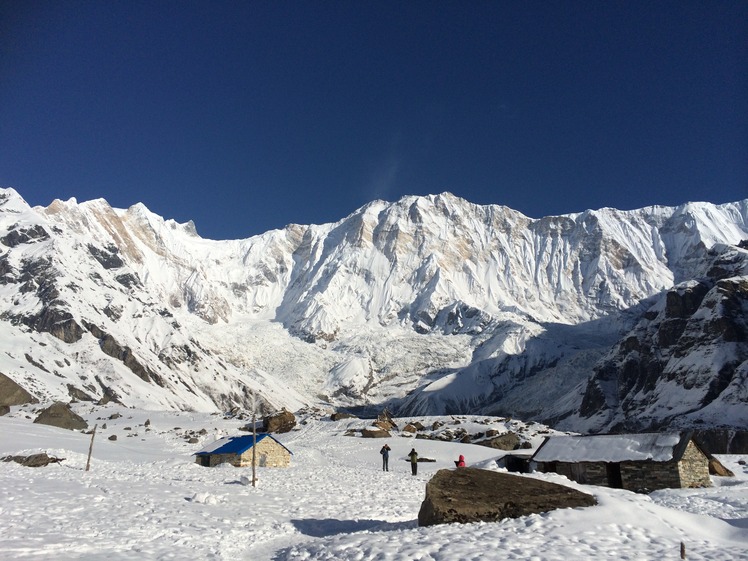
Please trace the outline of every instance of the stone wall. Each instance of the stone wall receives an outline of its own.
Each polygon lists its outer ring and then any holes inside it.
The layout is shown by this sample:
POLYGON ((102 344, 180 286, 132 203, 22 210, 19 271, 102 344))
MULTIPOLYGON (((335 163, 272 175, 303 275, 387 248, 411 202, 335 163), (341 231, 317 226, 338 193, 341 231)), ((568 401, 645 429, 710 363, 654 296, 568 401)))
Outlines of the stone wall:
POLYGON ((681 483, 681 486, 687 488, 711 486, 711 480, 709 474, 708 459, 695 444, 692 440, 688 445, 681 460, 678 465, 681 483))
POLYGON ((210 467, 214 467, 221 464, 226 463, 233 465, 238 467, 238 456, 235 454, 211 454, 207 456, 208 462, 206 465, 205 460, 206 456, 196 456, 196 463, 205 466, 210 467))
POLYGON ((584 464, 586 468, 585 471, 585 475, 586 483, 595 485, 608 486, 608 477, 606 465, 604 462, 588 462, 584 464))
POLYGON ((636 492, 648 492, 659 489, 668 488, 677 488, 681 487, 678 466, 675 462, 665 462, 644 461, 640 462, 622 462, 620 465, 622 484, 622 488, 636 492))
POLYGON ((602 462, 582 462, 578 463, 562 462, 548 462, 540 466, 540 471, 557 473, 579 483, 596 485, 607 486, 608 482, 606 464, 602 462))
MULTIPOLYGON (((271 438, 266 437, 256 444, 256 456, 257 466, 262 467, 288 467, 290 464, 290 453, 280 444, 271 438)), ((252 463, 252 451, 251 449, 241 455, 239 467, 251 467, 252 463)))

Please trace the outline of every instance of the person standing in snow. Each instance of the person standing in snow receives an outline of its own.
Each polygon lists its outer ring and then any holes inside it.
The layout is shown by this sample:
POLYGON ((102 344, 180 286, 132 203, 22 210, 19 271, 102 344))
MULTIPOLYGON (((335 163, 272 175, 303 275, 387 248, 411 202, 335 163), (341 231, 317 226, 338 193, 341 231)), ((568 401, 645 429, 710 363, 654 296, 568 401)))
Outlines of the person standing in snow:
POLYGON ((466 467, 466 463, 465 460, 464 455, 460 455, 458 461, 455 461, 456 466, 459 467, 466 467))
POLYGON ((381 448, 380 453, 382 455, 383 465, 383 471, 389 471, 388 469, 388 465, 389 453, 391 449, 388 444, 386 444, 381 448))
POLYGON ((418 454, 414 448, 412 448, 410 454, 409 452, 408 456, 410 459, 411 467, 413 476, 417 475, 417 470, 418 454))

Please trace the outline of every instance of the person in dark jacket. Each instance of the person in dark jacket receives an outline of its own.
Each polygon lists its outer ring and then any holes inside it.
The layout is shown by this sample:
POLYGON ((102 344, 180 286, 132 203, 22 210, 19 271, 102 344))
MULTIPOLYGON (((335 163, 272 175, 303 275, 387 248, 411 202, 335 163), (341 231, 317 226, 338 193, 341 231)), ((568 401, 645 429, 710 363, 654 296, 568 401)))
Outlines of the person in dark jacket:
POLYGON ((412 448, 411 452, 407 455, 410 459, 411 467, 413 476, 417 475, 418 461, 418 454, 414 448, 412 448))
POLYGON ((388 465, 389 453, 391 449, 388 444, 386 444, 381 448, 380 453, 382 455, 383 465, 383 471, 389 471, 388 469, 388 465))

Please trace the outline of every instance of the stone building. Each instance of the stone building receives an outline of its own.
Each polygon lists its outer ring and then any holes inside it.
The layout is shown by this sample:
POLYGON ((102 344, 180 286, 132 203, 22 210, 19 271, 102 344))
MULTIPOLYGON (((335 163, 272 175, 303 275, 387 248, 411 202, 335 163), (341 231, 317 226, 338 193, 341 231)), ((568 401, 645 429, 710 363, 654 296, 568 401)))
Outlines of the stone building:
MULTIPOLYGON (((194 454, 196 458, 196 462, 202 466, 213 467, 223 463, 228 463, 236 467, 252 467, 253 434, 221 438, 194 454)), ((264 433, 257 435, 255 448, 256 466, 261 467, 289 467, 292 453, 282 444, 271 435, 264 433)))
POLYGON ((682 488, 711 486, 708 457, 695 443, 690 432, 680 433, 658 433, 576 436, 552 436, 547 438, 531 458, 537 471, 558 473, 580 483, 592 484, 625 489, 637 492, 647 492, 664 488, 682 488))

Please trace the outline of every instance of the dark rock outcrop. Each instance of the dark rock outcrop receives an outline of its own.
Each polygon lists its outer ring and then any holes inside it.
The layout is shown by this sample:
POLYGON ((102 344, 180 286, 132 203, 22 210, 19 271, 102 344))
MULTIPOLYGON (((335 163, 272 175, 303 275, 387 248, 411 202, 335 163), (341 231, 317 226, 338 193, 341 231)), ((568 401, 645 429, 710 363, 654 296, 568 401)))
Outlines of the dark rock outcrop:
POLYGON ((721 429, 703 429, 694 431, 694 439, 700 448, 706 453, 710 455, 715 454, 748 454, 748 430, 741 430, 725 428, 721 429))
POLYGON ((20 405, 28 403, 37 403, 37 400, 26 390, 6 375, 0 373, 0 406, 7 406, 20 405))
POLYGON ((119 250, 116 246, 110 245, 103 249, 97 247, 89 244, 88 249, 91 255, 106 269, 114 269, 122 267, 124 263, 118 254, 119 250))
POLYGON ((120 361, 136 375, 144 381, 149 382, 154 382, 161 387, 165 387, 165 383, 158 374, 140 363, 132 349, 127 346, 123 346, 112 336, 104 331, 94 324, 88 322, 84 322, 85 327, 90 331, 93 336, 99 339, 99 345, 102 351, 107 355, 120 361))
POLYGON ((8 247, 12 248, 22 244, 39 242, 49 239, 49 235, 45 229, 40 225, 36 225, 29 228, 19 228, 10 230, 7 234, 0 239, 0 243, 8 247))
POLYGON ((49 333, 64 342, 69 343, 73 343, 80 340, 84 331, 76 321, 70 312, 55 305, 42 308, 39 313, 20 317, 14 322, 19 322, 40 333, 49 333))
POLYGON ((61 402, 55 402, 41 413, 33 422, 36 423, 54 426, 71 430, 83 430, 88 428, 88 424, 83 418, 79 416, 70 409, 69 405, 61 402))
POLYGON ((336 412, 331 415, 330 419, 333 421, 338 421, 340 420, 354 418, 358 418, 354 415, 349 413, 341 412, 336 412))
POLYGON ((95 401, 95 399, 87 393, 71 384, 67 384, 68 393, 72 399, 80 401, 95 401))
POLYGON ((748 321, 744 311, 748 301, 748 254, 722 248, 709 252, 710 261, 704 265, 706 274, 698 280, 678 284, 653 301, 634 329, 625 335, 606 357, 595 366, 580 405, 579 414, 587 419, 597 416, 601 423, 592 432, 645 431, 658 430, 676 422, 685 413, 691 413, 715 402, 733 403, 729 388, 741 387, 742 366, 748 358, 748 321), (672 394, 674 388, 692 396, 690 410, 672 408, 672 417, 663 417, 655 405, 672 394), (689 362, 686 358, 693 355, 701 355, 705 360, 689 362))
POLYGON ((597 505, 594 497, 571 488, 528 477, 496 472, 474 468, 460 468, 453 470, 439 470, 426 486, 426 496, 421 506, 418 516, 419 526, 458 522, 462 523, 499 521, 505 518, 515 518, 562 508, 573 508, 597 505))

